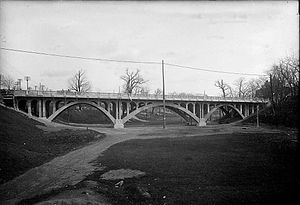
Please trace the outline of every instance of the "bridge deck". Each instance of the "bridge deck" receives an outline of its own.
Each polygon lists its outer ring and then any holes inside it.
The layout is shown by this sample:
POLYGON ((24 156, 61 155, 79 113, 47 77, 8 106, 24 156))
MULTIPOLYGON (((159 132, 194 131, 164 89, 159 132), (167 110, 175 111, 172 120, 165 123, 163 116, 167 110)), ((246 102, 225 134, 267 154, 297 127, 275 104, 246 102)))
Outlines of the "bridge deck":
MULTIPOLYGON (((80 93, 68 91, 39 91, 17 90, 13 92, 15 97, 42 97, 49 98, 47 97, 56 98, 65 98, 88 99, 114 99, 137 100, 156 100, 161 101, 164 97, 161 95, 150 94, 144 95, 130 95, 122 93, 112 93, 90 92, 80 93)), ((165 99, 168 101, 200 101, 207 102, 205 101, 216 102, 238 102, 261 103, 266 103, 267 100, 255 98, 251 98, 221 97, 216 96, 198 95, 200 96, 192 95, 187 96, 177 95, 165 95, 165 99)))

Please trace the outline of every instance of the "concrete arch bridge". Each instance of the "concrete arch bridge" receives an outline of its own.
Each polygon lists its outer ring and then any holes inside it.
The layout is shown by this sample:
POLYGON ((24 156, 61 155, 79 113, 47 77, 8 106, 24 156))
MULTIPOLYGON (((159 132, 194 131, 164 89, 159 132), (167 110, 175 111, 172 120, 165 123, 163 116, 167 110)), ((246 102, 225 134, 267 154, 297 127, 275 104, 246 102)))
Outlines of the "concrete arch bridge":
MULTIPOLYGON (((163 106, 162 95, 134 95, 128 96, 127 94, 115 93, 104 93, 88 92, 79 94, 79 93, 63 91, 36 91, 18 90, 14 92, 13 102, 15 109, 19 109, 25 111, 30 115, 34 115, 38 117, 45 118, 52 121, 65 110, 73 106, 81 104, 87 104, 101 111, 111 121, 115 128, 123 128, 124 124, 141 112, 154 108, 163 106)), ((259 99, 250 99, 228 98, 205 96, 186 96, 186 97, 171 95, 166 95, 166 108, 176 113, 188 122, 192 121, 199 126, 205 126, 210 118, 217 112, 218 112, 220 116, 231 116, 236 115, 243 119, 248 116, 255 113, 260 109, 264 108, 269 101, 259 99)))

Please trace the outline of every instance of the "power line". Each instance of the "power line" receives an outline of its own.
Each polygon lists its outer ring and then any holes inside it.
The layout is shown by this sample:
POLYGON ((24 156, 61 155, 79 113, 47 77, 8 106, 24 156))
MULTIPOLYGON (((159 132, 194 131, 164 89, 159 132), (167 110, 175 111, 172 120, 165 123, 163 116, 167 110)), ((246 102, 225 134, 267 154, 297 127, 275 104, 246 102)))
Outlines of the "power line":
MULTIPOLYGON (((80 56, 64 55, 60 54, 50 53, 41 52, 25 50, 8 48, 0 47, 3 50, 9 51, 26 53, 31 54, 42 55, 56 57, 70 58, 75 59, 90 60, 103 61, 108 62, 127 63, 144 64, 148 64, 161 65, 161 62, 147 61, 142 61, 122 60, 108 59, 102 58, 84 57, 80 56)), ((246 73, 234 72, 217 70, 207 69, 181 65, 168 63, 163 63, 166 65, 175 67, 180 68, 184 68, 194 70, 209 72, 218 73, 228 74, 237 75, 256 76, 266 76, 263 74, 256 74, 246 73)))
POLYGON ((161 64, 160 62, 142 61, 121 60, 108 59, 100 58, 87 57, 77 56, 66 55, 51 53, 40 52, 34 51, 25 50, 8 48, 1 47, 2 50, 4 50, 16 52, 20 52, 24 53, 41 55, 57 57, 69 58, 86 60, 90 60, 103 61, 110 62, 127 63, 145 64, 161 64))
POLYGON ((184 68, 194 70, 198 70, 208 72, 220 73, 227 74, 239 75, 256 76, 264 76, 266 75, 260 74, 255 74, 247 73, 233 72, 227 71, 215 70, 207 69, 192 67, 188 66, 184 66, 175 64, 165 63, 165 65, 167 65, 180 68, 184 68))

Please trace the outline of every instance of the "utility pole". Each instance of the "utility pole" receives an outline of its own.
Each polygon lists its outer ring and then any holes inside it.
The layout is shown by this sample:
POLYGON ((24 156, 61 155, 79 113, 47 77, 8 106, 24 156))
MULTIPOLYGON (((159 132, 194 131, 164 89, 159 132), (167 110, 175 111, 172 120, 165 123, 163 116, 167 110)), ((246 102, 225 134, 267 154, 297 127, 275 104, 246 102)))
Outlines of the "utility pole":
POLYGON ((162 74, 163 90, 163 129, 167 128, 166 127, 166 117, 165 102, 165 89, 164 74, 164 60, 162 60, 162 74))
POLYGON ((257 110, 256 108, 257 112, 257 119, 256 117, 257 121, 257 127, 259 127, 259 105, 257 105, 257 110))
POLYGON ((2 79, 2 75, 0 73, 0 89, 1 91, 2 79))
POLYGON ((27 82, 27 91, 28 89, 28 81, 30 80, 30 76, 25 76, 24 78, 27 82))

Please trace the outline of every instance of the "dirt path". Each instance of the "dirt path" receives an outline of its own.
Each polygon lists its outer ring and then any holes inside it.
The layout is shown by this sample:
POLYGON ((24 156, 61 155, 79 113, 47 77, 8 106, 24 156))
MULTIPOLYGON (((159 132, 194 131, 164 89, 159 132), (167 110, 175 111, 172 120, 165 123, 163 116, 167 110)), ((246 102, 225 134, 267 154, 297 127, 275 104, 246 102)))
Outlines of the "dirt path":
POLYGON ((70 185, 74 185, 83 180, 88 175, 94 171, 101 168, 95 166, 90 162, 96 159, 104 151, 111 146, 120 142, 132 139, 144 139, 168 137, 197 136, 215 134, 221 134, 237 132, 269 132, 271 131, 260 128, 252 128, 246 129, 241 127, 223 126, 204 127, 203 128, 195 127, 172 127, 165 130, 153 127, 149 128, 142 127, 138 128, 115 129, 105 128, 92 128, 95 130, 102 133, 106 133, 107 136, 103 139, 95 143, 69 153, 63 156, 58 157, 49 162, 28 171, 22 175, 0 186, 0 198, 1 204, 14 204, 23 199, 27 199, 37 195, 44 194, 55 189, 70 185))

